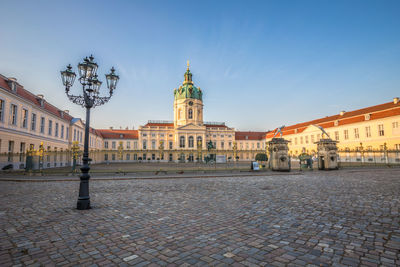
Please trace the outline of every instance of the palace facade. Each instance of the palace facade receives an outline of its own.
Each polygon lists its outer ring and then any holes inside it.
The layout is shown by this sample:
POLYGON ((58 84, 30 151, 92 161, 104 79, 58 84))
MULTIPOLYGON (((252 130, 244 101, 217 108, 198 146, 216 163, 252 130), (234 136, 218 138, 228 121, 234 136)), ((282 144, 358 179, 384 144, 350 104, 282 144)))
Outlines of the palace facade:
MULTIPOLYGON (((208 122, 203 120, 203 91, 194 84, 191 72, 188 65, 182 84, 173 90, 173 121, 150 121, 136 130, 130 129, 90 129, 89 146, 96 156, 94 162, 113 161, 150 161, 154 160, 167 161, 192 161, 203 160, 209 154, 222 161, 237 160, 254 160, 256 153, 266 153, 267 143, 274 136, 274 131, 257 132, 247 131, 238 131, 222 122, 208 122)), ((47 102, 43 95, 34 95, 17 82, 16 78, 8 78, 0 74, 0 155, 25 154, 28 149, 37 150, 41 144, 45 151, 70 151, 73 146, 83 147, 85 122, 70 115, 68 111, 60 109, 47 102)), ((321 132, 315 125, 322 126, 328 133, 331 138, 338 141, 339 149, 346 151, 357 150, 400 150, 400 99, 396 96, 391 102, 348 112, 343 111, 335 115, 285 127, 282 136, 289 141, 289 152, 293 157, 303 152, 315 153, 317 141, 321 138, 321 132)), ((10 162, 10 157, 0 157, 0 167, 10 162)), ((24 165, 20 156, 19 166, 24 165)))

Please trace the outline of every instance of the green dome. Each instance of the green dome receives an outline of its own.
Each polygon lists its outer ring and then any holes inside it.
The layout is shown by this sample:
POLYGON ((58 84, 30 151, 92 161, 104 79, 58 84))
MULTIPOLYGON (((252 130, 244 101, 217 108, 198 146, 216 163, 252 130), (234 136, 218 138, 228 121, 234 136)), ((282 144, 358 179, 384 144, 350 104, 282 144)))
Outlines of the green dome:
POLYGON ((185 84, 174 90, 174 92, 175 100, 182 99, 190 98, 193 99, 197 99, 202 101, 202 93, 200 89, 191 84, 185 84))
POLYGON ((185 79, 183 83, 179 88, 174 90, 174 96, 175 100, 182 99, 186 99, 188 98, 193 99, 197 99, 202 101, 202 93, 201 89, 195 86, 194 85, 192 79, 192 74, 189 69, 189 65, 184 75, 185 79))

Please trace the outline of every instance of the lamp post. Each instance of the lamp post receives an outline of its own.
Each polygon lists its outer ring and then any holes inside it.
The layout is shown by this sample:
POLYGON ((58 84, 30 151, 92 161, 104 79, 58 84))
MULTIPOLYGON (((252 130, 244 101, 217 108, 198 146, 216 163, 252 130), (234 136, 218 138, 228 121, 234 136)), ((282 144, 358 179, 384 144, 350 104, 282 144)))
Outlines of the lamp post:
POLYGON ((86 110, 85 138, 84 139, 84 151, 82 160, 83 164, 81 168, 79 195, 77 203, 77 209, 81 210, 90 209, 89 182, 90 175, 89 174, 90 167, 89 166, 89 148, 88 150, 90 115, 90 109, 104 104, 109 101, 115 89, 119 79, 119 76, 115 74, 115 70, 112 66, 110 73, 106 75, 107 85, 109 92, 109 96, 99 96, 99 92, 102 82, 98 80, 97 71, 98 65, 94 62, 94 58, 91 54, 90 58, 86 57, 82 62, 78 64, 79 76, 79 81, 82 86, 82 95, 73 95, 69 93, 70 89, 73 85, 76 75, 72 70, 71 65, 68 65, 66 70, 62 71, 61 72, 62 81, 65 87, 65 91, 69 99, 74 103, 83 106, 86 110))

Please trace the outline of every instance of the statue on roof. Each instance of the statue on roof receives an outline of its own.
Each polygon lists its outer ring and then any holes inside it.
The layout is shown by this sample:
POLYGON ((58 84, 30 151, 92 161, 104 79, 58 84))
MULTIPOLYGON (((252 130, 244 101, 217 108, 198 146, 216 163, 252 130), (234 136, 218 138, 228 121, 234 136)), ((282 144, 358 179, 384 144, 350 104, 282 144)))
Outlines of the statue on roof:
POLYGON ((274 138, 279 134, 280 134, 280 138, 282 138, 283 135, 282 130, 284 127, 285 129, 285 125, 282 126, 277 128, 275 133, 273 137, 274 138))

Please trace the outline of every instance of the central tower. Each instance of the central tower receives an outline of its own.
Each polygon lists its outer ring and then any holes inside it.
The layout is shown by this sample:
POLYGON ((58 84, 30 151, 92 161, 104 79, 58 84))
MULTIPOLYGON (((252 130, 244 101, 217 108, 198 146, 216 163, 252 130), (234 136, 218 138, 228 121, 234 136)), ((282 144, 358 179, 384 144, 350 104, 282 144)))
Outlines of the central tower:
POLYGON ((203 111, 202 92, 200 88, 195 86, 192 80, 192 74, 189 68, 189 60, 187 63, 187 70, 184 75, 184 80, 182 85, 178 89, 174 88, 174 126, 176 127, 183 126, 189 124, 199 125, 203 125, 203 111))

